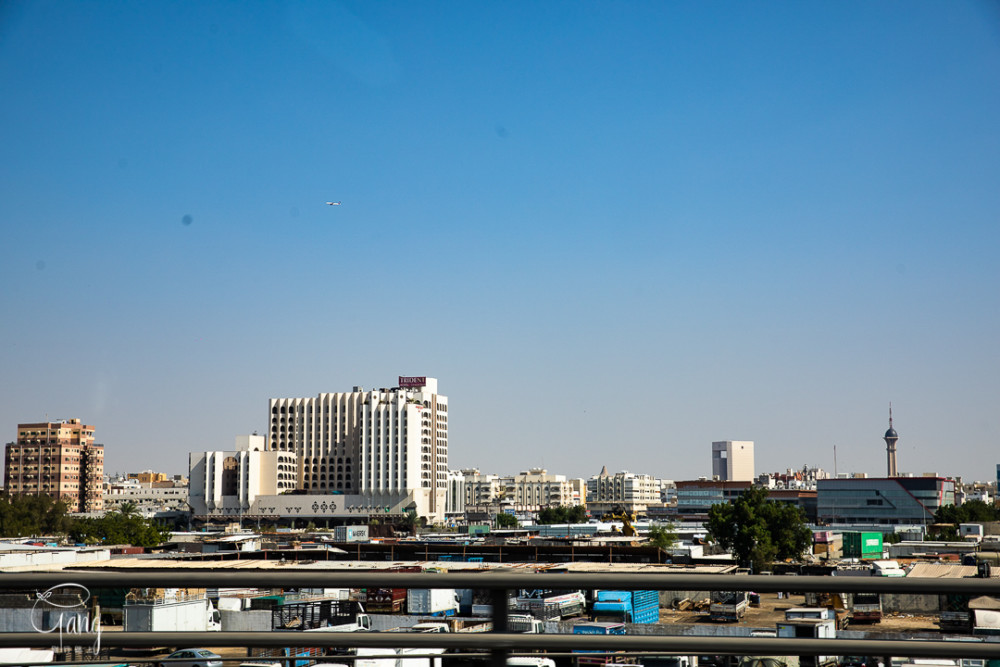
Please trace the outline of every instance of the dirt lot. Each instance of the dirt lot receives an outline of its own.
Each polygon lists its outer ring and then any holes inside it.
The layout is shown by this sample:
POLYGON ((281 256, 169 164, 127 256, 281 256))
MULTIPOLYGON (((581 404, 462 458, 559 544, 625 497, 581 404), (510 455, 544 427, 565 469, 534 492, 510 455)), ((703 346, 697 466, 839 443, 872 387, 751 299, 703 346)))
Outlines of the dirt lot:
MULTIPOLYGON (((778 599, 775 593, 761 595, 761 603, 759 607, 750 607, 742 624, 752 627, 774 628, 777 622, 784 620, 785 611, 792 607, 805 606, 804 598, 800 596, 778 599)), ((885 616, 879 624, 851 626, 851 629, 860 629, 884 632, 937 632, 936 616, 893 614, 885 616)), ((674 611, 662 609, 660 624, 711 624, 707 612, 687 611, 674 611)))

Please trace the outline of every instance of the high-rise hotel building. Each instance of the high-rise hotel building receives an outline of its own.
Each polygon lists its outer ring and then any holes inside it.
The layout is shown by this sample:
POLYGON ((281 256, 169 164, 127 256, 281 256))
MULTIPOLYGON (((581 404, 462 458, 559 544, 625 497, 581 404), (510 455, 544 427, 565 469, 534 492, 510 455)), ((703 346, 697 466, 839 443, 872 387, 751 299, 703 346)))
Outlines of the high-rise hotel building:
POLYGON ((316 398, 274 398, 269 401, 269 443, 271 449, 295 452, 298 456, 297 487, 310 494, 338 493, 383 499, 412 495, 412 509, 422 516, 443 519, 448 481, 448 422, 447 397, 437 393, 437 379, 425 377, 399 377, 398 387, 367 390, 357 386, 351 392, 319 394, 316 398))
POLYGON ((104 445, 94 443, 94 426, 82 424, 80 418, 52 422, 30 423, 19 424, 17 440, 6 445, 5 456, 4 488, 10 496, 27 495, 47 495, 55 499, 65 501, 70 512, 91 512, 104 510, 103 495, 104 445))

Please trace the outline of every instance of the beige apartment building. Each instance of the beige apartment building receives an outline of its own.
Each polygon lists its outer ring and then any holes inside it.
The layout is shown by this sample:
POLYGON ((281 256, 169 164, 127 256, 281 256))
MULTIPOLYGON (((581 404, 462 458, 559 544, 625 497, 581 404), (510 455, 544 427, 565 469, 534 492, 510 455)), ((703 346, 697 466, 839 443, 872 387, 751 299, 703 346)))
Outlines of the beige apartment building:
POLYGON ((482 475, 478 469, 462 470, 462 492, 464 496, 463 507, 470 507, 480 509, 488 505, 504 506, 519 512, 536 512, 549 507, 582 505, 584 501, 585 493, 583 480, 568 480, 564 475, 550 474, 545 468, 533 468, 510 476, 503 476, 492 474, 482 475))
POLYGON ((660 481, 649 475, 632 473, 625 471, 610 474, 605 465, 599 474, 587 480, 586 497, 586 505, 591 515, 597 516, 622 509, 631 514, 644 514, 650 506, 662 506, 660 481))
POLYGON ((94 425, 84 425, 79 418, 51 422, 27 423, 18 425, 17 441, 6 444, 4 486, 9 495, 46 495, 66 503, 70 512, 103 512, 104 445, 94 443, 94 425))

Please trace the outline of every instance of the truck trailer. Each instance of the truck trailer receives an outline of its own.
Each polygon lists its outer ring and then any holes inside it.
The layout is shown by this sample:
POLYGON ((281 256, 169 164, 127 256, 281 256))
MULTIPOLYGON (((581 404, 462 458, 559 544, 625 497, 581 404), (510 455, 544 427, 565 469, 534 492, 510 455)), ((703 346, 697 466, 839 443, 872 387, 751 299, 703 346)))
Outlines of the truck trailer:
POLYGON ((169 598, 144 601, 127 601, 123 609, 123 631, 128 632, 200 632, 221 630, 221 615, 207 598, 175 599, 169 598))
POLYGON ((594 621, 626 623, 654 624, 659 622, 659 595, 657 591, 651 590, 621 591, 617 590, 597 590, 592 607, 592 617, 594 621))

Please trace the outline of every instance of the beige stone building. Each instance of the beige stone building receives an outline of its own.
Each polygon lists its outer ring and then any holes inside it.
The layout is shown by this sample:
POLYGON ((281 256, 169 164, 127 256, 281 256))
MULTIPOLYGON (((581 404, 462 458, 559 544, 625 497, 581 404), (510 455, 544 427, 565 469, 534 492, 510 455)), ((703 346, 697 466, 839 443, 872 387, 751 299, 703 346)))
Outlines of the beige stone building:
POLYGON ((46 495, 66 503, 70 512, 103 512, 104 445, 94 443, 94 425, 84 425, 79 418, 52 422, 26 423, 18 425, 17 441, 6 444, 5 459, 4 488, 11 495, 46 495))
POLYGON ((587 508, 591 515, 596 516, 622 509, 629 513, 642 514, 651 506, 661 506, 660 481, 649 475, 632 473, 625 471, 610 474, 605 465, 600 473, 587 481, 586 498, 587 508))

